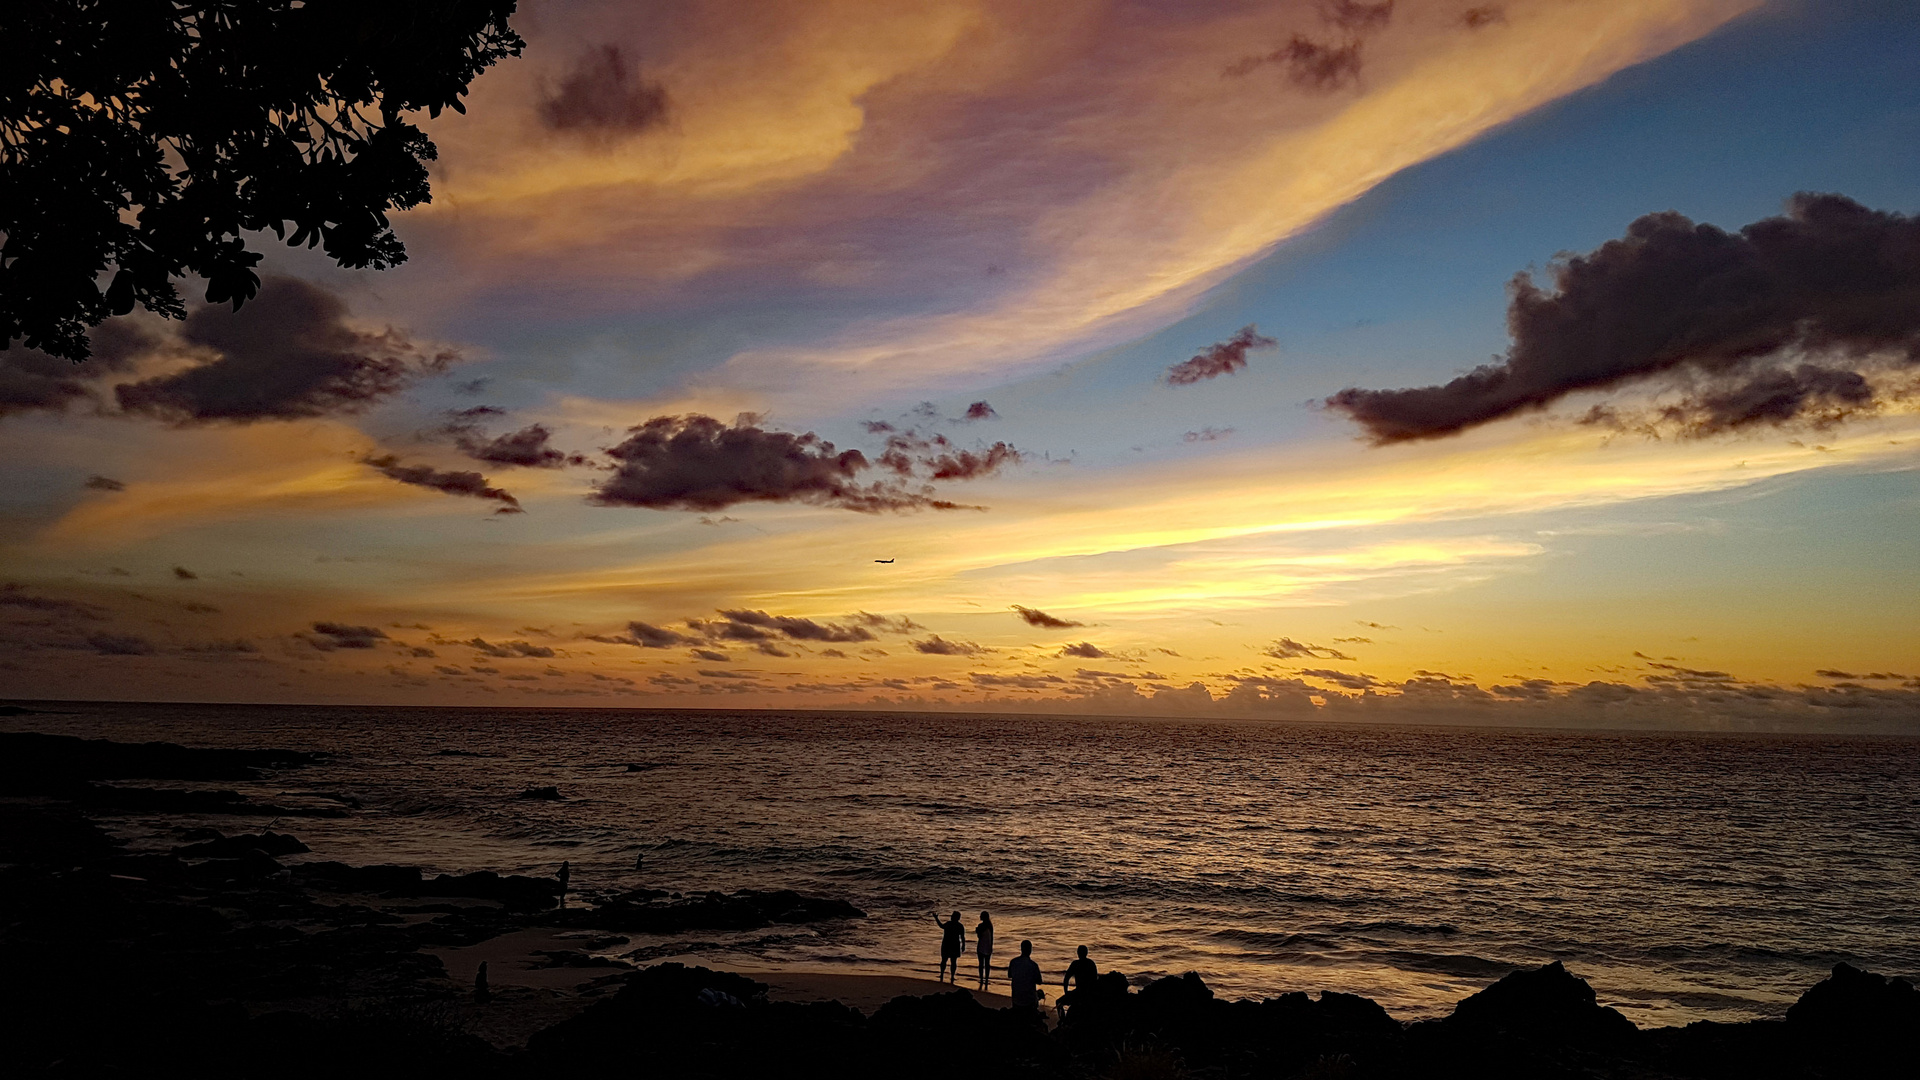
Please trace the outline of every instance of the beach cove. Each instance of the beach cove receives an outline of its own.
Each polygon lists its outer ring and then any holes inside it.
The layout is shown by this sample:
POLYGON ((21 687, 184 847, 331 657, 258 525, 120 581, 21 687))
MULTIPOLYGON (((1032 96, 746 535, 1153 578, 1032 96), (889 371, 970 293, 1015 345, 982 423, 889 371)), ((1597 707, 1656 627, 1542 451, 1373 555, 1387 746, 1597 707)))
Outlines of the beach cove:
MULTIPOLYGON (((1606 987, 1578 964, 1515 965, 1488 976, 1439 1016, 1409 1017, 1347 990, 1241 996, 1215 990, 1203 974, 1109 974, 1065 1024, 989 995, 902 974, 712 961, 708 954, 747 956, 725 943, 803 933, 830 940, 871 917, 846 899, 806 890, 681 891, 587 887, 560 908, 561 882, 550 876, 318 859, 302 837, 367 811, 309 782, 324 753, 291 749, 192 748, 18 733, 5 735, 6 952, 18 976, 9 985, 24 1061, 51 1072, 153 1056, 216 1062, 216 1075, 256 1075, 269 1048, 310 1040, 313 1073, 422 1054, 418 1067, 474 1075, 644 1061, 686 1075, 741 1075, 754 1069, 814 1068, 841 1058, 883 1076, 901 1053, 954 1048, 914 1066, 930 1076, 950 1067, 1110 1073, 1126 1046, 1139 1066, 1220 1075, 1395 1075, 1412 1066, 1439 1075, 1826 1076, 1911 1053, 1908 1021, 1920 1017, 1911 984, 1841 964, 1809 981, 1780 1018, 1638 1026, 1605 1003, 1606 987), (170 847, 153 843, 156 827, 174 830, 170 847)), ((1051 998, 1063 964, 1044 962, 1051 998)), ((995 989, 1004 992, 1005 937, 995 989)))

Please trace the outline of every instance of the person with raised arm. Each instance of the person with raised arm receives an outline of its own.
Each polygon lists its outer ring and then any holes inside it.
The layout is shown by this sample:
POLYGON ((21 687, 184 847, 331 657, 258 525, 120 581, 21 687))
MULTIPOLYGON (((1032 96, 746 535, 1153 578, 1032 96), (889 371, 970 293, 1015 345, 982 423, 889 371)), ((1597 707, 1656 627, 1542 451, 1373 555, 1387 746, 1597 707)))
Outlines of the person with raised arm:
POLYGON ((954 910, 948 921, 943 922, 937 914, 932 915, 943 931, 939 976, 939 980, 957 982, 958 962, 963 952, 965 939, 965 931, 960 911, 954 910))

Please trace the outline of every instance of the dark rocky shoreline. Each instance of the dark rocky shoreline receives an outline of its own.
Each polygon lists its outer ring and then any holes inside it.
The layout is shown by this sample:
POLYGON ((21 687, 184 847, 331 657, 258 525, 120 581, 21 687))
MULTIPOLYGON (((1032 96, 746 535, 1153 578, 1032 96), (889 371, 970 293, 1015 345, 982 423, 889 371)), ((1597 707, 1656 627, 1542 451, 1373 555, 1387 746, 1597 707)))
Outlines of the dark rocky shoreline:
POLYGON ((897 999, 868 1015, 839 1004, 768 1001, 765 985, 739 975, 666 963, 642 969, 577 950, 545 950, 551 966, 605 969, 517 1046, 481 1037, 487 1012, 429 950, 465 947, 531 928, 611 934, 741 930, 861 916, 850 904, 783 891, 681 896, 639 889, 557 911, 558 880, 483 872, 427 877, 416 867, 280 862, 307 849, 290 833, 187 830, 170 853, 129 854, 93 818, 123 812, 266 813, 234 792, 127 787, 127 781, 211 782, 245 780, 319 760, 294 751, 197 750, 37 735, 0 734, 0 1033, 9 1075, 105 1075, 183 1071, 217 1077, 383 1075, 558 1076, 592 1070, 663 1076, 837 1075, 842 1077, 1000 1075, 1100 1077, 1429 1077, 1807 1078, 1920 1075, 1920 994, 1909 984, 1840 966, 1780 1019, 1644 1030, 1597 1002, 1590 986, 1557 964, 1510 974, 1439 1019, 1402 1024, 1370 999, 1336 993, 1219 1001, 1195 974, 1134 988, 1113 972, 1053 1031, 1032 1011, 987 1008, 965 991, 897 999), (175 801, 109 793, 159 792, 175 801))

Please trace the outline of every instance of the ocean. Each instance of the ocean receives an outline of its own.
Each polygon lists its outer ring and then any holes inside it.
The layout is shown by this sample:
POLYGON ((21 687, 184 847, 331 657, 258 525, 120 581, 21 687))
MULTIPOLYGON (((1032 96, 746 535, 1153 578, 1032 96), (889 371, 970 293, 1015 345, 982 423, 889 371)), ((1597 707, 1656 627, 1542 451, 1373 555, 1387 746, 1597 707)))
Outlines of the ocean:
MULTIPOLYGON (((257 798, 355 807, 346 817, 282 820, 322 860, 550 875, 567 860, 576 890, 790 888, 852 901, 868 919, 732 934, 642 935, 608 953, 753 971, 787 968, 932 976, 941 939, 932 914, 992 912, 1000 968, 1026 937, 1051 981, 1082 944, 1102 966, 1138 980, 1195 970, 1224 997, 1335 989, 1374 998, 1401 1020, 1437 1015, 1512 968, 1560 960, 1641 1026, 1776 1016, 1839 961, 1910 979, 1920 974, 1920 739, 1894 737, 1397 728, 1266 722, 909 714, 71 704, 0 721, 8 729, 212 746, 270 746, 329 752, 328 762, 238 787, 257 798), (520 798, 527 786, 557 786, 560 801, 520 798)), ((138 847, 171 847, 184 826, 255 830, 255 819, 124 815, 109 824, 138 847)))

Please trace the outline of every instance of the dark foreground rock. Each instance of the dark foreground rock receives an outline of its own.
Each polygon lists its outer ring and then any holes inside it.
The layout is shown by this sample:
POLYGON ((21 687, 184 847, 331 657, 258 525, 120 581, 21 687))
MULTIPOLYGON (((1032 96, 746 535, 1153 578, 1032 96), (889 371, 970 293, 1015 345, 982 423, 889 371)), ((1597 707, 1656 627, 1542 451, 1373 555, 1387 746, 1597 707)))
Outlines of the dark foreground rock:
POLYGON ((221 749, 189 748, 162 742, 132 743, 25 732, 0 734, 0 790, 8 794, 58 794, 83 781, 149 779, 208 781, 257 780, 269 769, 297 768, 320 761, 323 755, 283 749, 221 749))
POLYGON ((988 1009, 965 991, 895 999, 869 1017, 838 1003, 767 1002, 765 985, 735 974, 665 963, 630 975, 619 993, 530 1038, 524 1063, 529 1073, 543 1076, 624 1075, 714 1078, 775 1076, 892 1077, 1055 1077, 1072 1063, 1062 1044, 1050 1038, 1038 1012, 988 1009))
POLYGON ((297 769, 321 761, 324 755, 284 749, 190 748, 164 742, 128 743, 35 733, 0 733, 0 796, 50 796, 103 812, 168 813, 292 817, 340 817, 346 812, 338 807, 255 803, 230 789, 153 788, 128 784, 129 780, 195 781, 250 781, 262 779, 269 770, 297 769))

